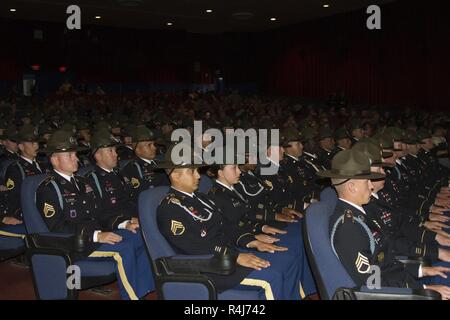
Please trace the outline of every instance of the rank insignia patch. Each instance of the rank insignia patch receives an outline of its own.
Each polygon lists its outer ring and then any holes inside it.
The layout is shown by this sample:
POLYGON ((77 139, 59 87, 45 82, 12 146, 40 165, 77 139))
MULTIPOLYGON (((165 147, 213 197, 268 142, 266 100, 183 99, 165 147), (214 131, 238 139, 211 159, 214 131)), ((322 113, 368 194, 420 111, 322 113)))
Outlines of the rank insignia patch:
POLYGON ((47 203, 44 204, 43 212, 45 217, 47 218, 51 218, 56 212, 53 206, 47 203))
POLYGON ((185 228, 181 222, 173 220, 171 220, 171 230, 173 234, 173 235, 178 236, 183 234, 185 230, 185 228))
POLYGON ((140 184, 139 180, 133 177, 131 180, 131 185, 132 183, 133 188, 139 188, 140 184))
POLYGON ((368 273, 370 269, 370 264, 368 258, 360 253, 359 251, 358 254, 356 261, 355 260, 355 265, 359 273, 368 273))
POLYGON ((273 190, 273 185, 271 181, 267 180, 263 181, 266 182, 264 183, 268 185, 266 186, 269 186, 270 190, 273 190))
POLYGON ((6 183, 6 186, 8 190, 12 190, 15 186, 14 182, 13 180, 9 178, 6 183))

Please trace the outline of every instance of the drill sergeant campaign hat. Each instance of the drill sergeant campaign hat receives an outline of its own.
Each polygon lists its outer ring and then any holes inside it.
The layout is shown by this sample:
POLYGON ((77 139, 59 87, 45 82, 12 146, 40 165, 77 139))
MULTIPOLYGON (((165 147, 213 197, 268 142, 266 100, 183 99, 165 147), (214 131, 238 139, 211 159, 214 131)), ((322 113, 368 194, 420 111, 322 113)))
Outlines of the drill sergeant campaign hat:
POLYGON ((76 139, 71 132, 64 130, 56 130, 51 136, 48 142, 46 147, 41 150, 40 151, 49 155, 56 153, 64 152, 83 151, 88 150, 88 148, 79 146, 76 139))
POLYGON ((388 163, 384 162, 383 163, 382 158, 388 158, 392 156, 394 154, 391 152, 383 152, 380 146, 374 144, 370 142, 358 142, 351 148, 354 150, 359 151, 363 153, 368 156, 371 161, 371 166, 380 167, 392 167, 395 165, 388 163))
POLYGON ((317 172, 317 175, 321 177, 341 179, 380 179, 385 177, 385 175, 380 173, 375 173, 370 171, 371 161, 369 157, 365 154, 361 152, 356 150, 351 149, 349 150, 344 150, 338 153, 333 157, 332 161, 332 165, 330 170, 325 170, 317 172))
POLYGON ((97 150, 101 148, 116 147, 122 146, 124 145, 117 142, 117 141, 113 139, 110 132, 104 129, 101 130, 97 131, 96 131, 91 139, 90 143, 92 152, 92 154, 95 154, 97 150))

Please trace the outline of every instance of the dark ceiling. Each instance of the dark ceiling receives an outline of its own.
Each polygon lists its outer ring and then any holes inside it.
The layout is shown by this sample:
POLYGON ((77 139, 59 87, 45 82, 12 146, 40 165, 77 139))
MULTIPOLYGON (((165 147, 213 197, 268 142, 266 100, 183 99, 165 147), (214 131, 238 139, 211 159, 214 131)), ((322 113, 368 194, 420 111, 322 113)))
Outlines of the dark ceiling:
POLYGON ((64 23, 67 18, 66 9, 68 5, 75 4, 79 5, 81 9, 82 24, 97 24, 109 26, 145 29, 174 29, 197 33, 247 32, 260 31, 293 24, 366 7, 374 3, 381 4, 394 1, 392 0, 240 0, 91 0, 0 0, 0 17, 7 18, 44 21, 51 21, 64 23), (207 13, 206 9, 212 9, 213 13, 207 13), (271 17, 276 17, 277 21, 270 21, 271 17), (172 22, 173 26, 167 26, 167 22, 172 22), (329 8, 324 8, 323 4, 328 4, 329 8), (12 7, 17 12, 9 12, 12 7), (102 19, 94 19, 98 14, 102 19))

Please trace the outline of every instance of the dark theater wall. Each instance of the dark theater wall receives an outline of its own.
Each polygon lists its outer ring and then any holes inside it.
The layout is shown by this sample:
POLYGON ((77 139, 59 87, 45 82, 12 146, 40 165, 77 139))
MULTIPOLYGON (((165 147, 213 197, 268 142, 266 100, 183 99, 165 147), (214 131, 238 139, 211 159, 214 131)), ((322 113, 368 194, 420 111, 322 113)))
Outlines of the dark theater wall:
POLYGON ((408 0, 395 2, 382 7, 382 29, 371 31, 366 28, 366 20, 369 15, 364 10, 343 14, 273 31, 264 35, 269 48, 259 62, 266 67, 266 71, 261 77, 261 86, 270 94, 326 98, 332 93, 344 91, 350 101, 374 104, 405 105, 424 107, 445 108, 450 106, 450 1, 414 1, 408 0))
POLYGON ((150 88, 149 84, 177 88, 189 88, 183 85, 195 84, 213 84, 218 77, 217 70, 228 84, 247 84, 254 81, 253 69, 254 55, 247 52, 255 47, 252 35, 244 34, 200 35, 174 30, 139 30, 83 25, 81 30, 68 31, 63 23, 56 23, 6 20, 0 18, 0 36, 3 44, 0 53, 0 82, 11 84, 20 82, 24 73, 33 73, 30 65, 39 64, 42 68, 35 74, 41 81, 41 91, 54 91, 66 77, 73 81, 89 83, 108 83, 112 89, 118 86, 143 89, 150 88), (34 30, 42 30, 43 40, 33 39, 34 30), (67 70, 63 75, 57 70, 61 66, 66 66, 67 70))
POLYGON ((19 82, 23 74, 30 71, 32 63, 40 63, 41 91, 54 91, 65 77, 88 83, 111 83, 111 88, 145 89, 165 87, 184 88, 196 83, 213 84, 217 76, 216 71, 220 71, 226 86, 258 88, 260 93, 326 99, 334 92, 344 91, 350 102, 391 105, 405 105, 429 108, 445 108, 449 106, 450 96, 450 1, 436 0, 427 1, 403 0, 382 6, 382 30, 369 31, 366 27, 367 14, 361 10, 265 32, 253 33, 231 33, 216 35, 191 34, 183 31, 118 29, 96 26, 82 26, 82 31, 67 31, 64 24, 0 20, 0 36, 2 43, 0 54, 0 93, 14 81, 19 82), (33 29, 41 29, 44 34, 44 40, 33 40, 33 29), (59 65, 68 66, 66 74, 58 74, 59 65))

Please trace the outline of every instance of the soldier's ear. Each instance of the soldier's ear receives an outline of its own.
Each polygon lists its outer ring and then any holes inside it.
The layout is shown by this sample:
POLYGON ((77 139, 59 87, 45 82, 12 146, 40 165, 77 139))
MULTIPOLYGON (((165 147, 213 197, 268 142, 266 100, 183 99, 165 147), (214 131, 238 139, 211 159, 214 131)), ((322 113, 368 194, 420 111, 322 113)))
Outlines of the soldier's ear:
POLYGON ((355 183, 353 181, 349 181, 346 185, 347 190, 351 193, 352 193, 352 194, 357 192, 357 188, 355 183))

